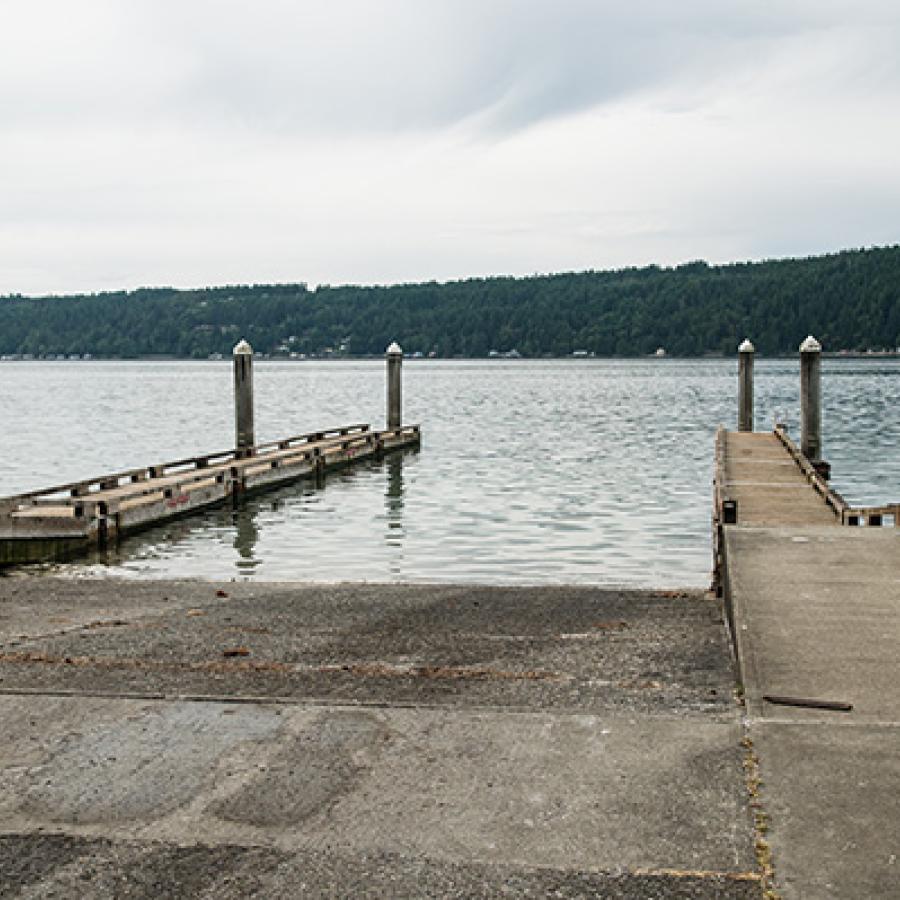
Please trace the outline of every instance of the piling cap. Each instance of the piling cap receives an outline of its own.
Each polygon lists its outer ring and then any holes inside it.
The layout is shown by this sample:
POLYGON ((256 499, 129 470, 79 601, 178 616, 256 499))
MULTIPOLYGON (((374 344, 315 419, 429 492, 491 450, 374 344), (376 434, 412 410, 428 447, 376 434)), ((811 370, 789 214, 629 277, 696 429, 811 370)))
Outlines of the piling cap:
POLYGON ((391 355, 402 355, 402 350, 399 344, 395 341, 388 346, 386 350, 386 354, 391 355))
POLYGON ((802 343, 799 348, 800 353, 820 352, 822 348, 821 344, 810 334, 802 343))
POLYGON ((738 346, 738 352, 743 353, 755 353, 755 348, 751 341, 746 337, 743 342, 738 346))
POLYGON ((251 345, 243 338, 233 349, 233 355, 246 354, 251 354, 253 353, 251 345))

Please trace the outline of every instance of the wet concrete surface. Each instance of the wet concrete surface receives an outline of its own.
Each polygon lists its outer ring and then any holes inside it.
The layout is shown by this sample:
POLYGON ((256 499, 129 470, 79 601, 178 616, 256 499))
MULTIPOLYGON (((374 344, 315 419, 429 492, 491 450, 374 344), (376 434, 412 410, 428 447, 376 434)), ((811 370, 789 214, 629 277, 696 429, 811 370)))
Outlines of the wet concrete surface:
POLYGON ((720 607, 707 594, 560 588, 364 585, 319 586, 67 580, 47 578, 0 578, 0 857, 0 897, 86 896, 466 896, 759 897, 741 742, 743 734, 720 607))
MULTIPOLYGON (((590 591, 582 589, 459 588, 361 585, 312 588, 160 583, 154 594, 111 606, 100 617, 84 622, 55 611, 56 632, 38 624, 28 632, 5 626, 8 636, 0 651, 0 685, 4 688, 210 695, 242 695, 384 703, 473 704, 594 710, 598 708, 731 713, 733 681, 717 605, 703 594, 590 591), (151 612, 141 615, 134 606, 150 599, 151 612)), ((54 611, 57 601, 43 601, 54 611)))

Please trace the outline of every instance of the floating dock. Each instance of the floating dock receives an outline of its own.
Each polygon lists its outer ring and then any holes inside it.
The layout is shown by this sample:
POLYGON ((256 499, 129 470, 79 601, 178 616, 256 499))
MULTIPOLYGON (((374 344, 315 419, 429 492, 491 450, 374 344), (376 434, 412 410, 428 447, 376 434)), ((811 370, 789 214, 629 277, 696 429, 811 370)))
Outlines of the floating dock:
POLYGON ((387 452, 420 445, 419 425, 400 426, 373 432, 367 423, 296 435, 285 439, 118 472, 11 497, 0 498, 0 566, 68 558, 95 546, 104 547, 122 535, 223 502, 235 502, 244 494, 274 487, 303 478, 320 478, 327 471, 387 452))
POLYGON ((888 897, 900 895, 900 753, 900 652, 900 504, 855 508, 829 486, 818 467, 804 455, 782 427, 772 433, 718 432, 716 450, 714 533, 717 589, 725 601, 745 704, 748 745, 757 759, 761 781, 756 813, 764 857, 772 859, 779 896, 786 898, 888 897))

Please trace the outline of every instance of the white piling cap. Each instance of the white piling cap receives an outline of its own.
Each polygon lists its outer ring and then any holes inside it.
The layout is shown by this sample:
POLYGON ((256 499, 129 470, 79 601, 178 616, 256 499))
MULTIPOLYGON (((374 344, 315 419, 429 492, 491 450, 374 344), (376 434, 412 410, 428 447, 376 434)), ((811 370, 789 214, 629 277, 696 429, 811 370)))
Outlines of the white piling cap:
POLYGON ((755 348, 751 341, 746 337, 743 342, 738 346, 738 352, 743 353, 755 353, 755 348))
POLYGON ((402 355, 402 350, 399 344, 395 341, 388 346, 386 350, 386 354, 391 355, 402 355))
POLYGON ((820 352, 822 348, 820 343, 810 334, 801 344, 799 348, 799 352, 820 352))
POLYGON ((246 354, 251 354, 253 353, 251 345, 243 338, 233 349, 233 355, 246 354))

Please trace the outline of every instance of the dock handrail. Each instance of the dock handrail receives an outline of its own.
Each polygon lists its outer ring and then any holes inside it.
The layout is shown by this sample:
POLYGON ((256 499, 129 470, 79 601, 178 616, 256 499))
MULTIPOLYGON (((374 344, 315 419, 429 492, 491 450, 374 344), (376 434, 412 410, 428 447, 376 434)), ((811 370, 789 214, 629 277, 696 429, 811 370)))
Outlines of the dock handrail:
POLYGON ((832 489, 795 442, 789 437, 785 424, 777 423, 774 429, 774 433, 798 466, 810 485, 822 498, 835 515, 843 524, 845 514, 850 508, 845 499, 836 491, 832 489))
POLYGON ((850 505, 841 494, 831 488, 796 444, 789 438, 785 425, 777 424, 774 430, 776 435, 791 455, 812 486, 822 497, 825 502, 840 520, 841 525, 858 526, 864 522, 871 526, 879 526, 883 524, 883 517, 890 516, 895 527, 900 527, 900 502, 858 507, 850 505))
POLYGON ((76 516, 82 516, 85 511, 95 511, 97 507, 105 506, 107 511, 113 511, 119 501, 151 494, 161 494, 166 498, 189 489, 199 482, 222 482, 226 474, 222 467, 182 473, 165 478, 147 479, 121 486, 122 493, 121 497, 98 497, 99 491, 73 496, 59 498, 49 497, 32 499, 28 504, 20 503, 17 508, 33 509, 45 506, 49 508, 74 507, 76 516))
MULTIPOLYGON (((89 501, 92 493, 124 486, 119 483, 126 478, 134 487, 135 494, 142 491, 137 486, 141 481, 179 474, 185 475, 185 484, 190 482, 189 472, 177 472, 173 470, 189 468, 199 470, 230 464, 242 454, 235 448, 143 467, 129 469, 92 478, 71 482, 34 491, 0 498, 0 515, 6 515, 24 505, 39 505, 45 502, 52 502, 58 505, 73 505, 68 502, 89 501), (69 493, 70 498, 60 498, 56 495, 69 493)), ((369 424, 363 423, 305 433, 274 441, 264 442, 253 447, 251 458, 265 458, 284 450, 296 449, 298 445, 326 442, 339 442, 348 438, 371 433, 369 424)), ((198 478, 208 478, 210 473, 199 471, 198 478)))

